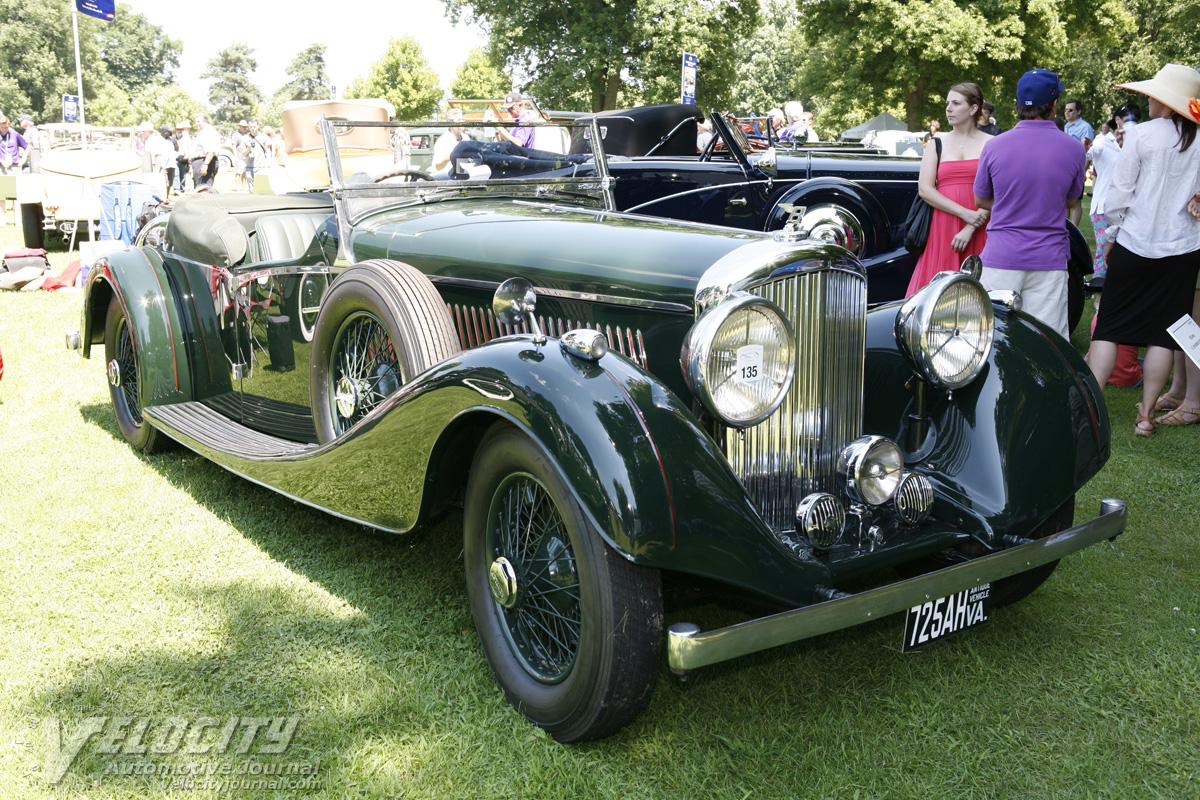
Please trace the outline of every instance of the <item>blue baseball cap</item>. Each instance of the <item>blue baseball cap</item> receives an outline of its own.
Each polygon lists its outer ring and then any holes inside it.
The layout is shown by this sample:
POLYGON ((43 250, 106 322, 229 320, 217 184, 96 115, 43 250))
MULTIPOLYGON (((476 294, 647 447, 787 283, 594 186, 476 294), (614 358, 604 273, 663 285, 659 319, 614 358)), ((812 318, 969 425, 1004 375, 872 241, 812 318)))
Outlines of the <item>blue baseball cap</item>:
POLYGON ((1064 88, 1056 73, 1045 69, 1035 69, 1025 73, 1018 82, 1017 93, 1017 104, 1026 107, 1035 107, 1047 104, 1057 98, 1064 88))

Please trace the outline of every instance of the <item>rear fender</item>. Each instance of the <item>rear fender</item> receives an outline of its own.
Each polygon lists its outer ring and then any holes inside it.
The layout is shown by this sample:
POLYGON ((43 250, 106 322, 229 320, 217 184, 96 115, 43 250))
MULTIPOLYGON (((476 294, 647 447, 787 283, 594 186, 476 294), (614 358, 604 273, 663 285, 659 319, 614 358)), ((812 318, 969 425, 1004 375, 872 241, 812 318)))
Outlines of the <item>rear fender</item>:
POLYGON ((934 517, 986 538, 1010 534, 1023 535, 1042 522, 1100 470, 1109 457, 1110 428, 1104 399, 1085 362, 1066 341, 1026 314, 997 309, 995 336, 988 363, 976 381, 950 394, 926 385, 924 413, 920 413, 915 373, 896 345, 894 326, 900 303, 875 308, 868 316, 864 395, 869 399, 864 414, 864 432, 892 437, 904 451, 906 468, 925 474, 935 486, 935 496, 934 517))
POLYGON ((141 406, 163 405, 192 399, 192 384, 188 356, 176 298, 159 253, 149 248, 118 251, 100 259, 88 274, 80 328, 82 355, 90 358, 92 344, 103 343, 107 307, 112 297, 117 297, 123 308, 140 360, 141 379, 139 385, 141 406))

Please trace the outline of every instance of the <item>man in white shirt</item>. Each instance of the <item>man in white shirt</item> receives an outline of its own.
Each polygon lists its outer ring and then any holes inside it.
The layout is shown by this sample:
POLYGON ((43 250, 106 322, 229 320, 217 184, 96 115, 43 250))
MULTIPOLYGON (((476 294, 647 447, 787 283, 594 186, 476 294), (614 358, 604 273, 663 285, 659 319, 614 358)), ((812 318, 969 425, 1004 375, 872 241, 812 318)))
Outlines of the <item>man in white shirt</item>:
POLYGON ((165 189, 169 194, 170 184, 174 176, 176 161, 176 153, 174 144, 171 138, 172 128, 165 125, 160 128, 159 133, 152 133, 146 142, 145 149, 151 160, 151 172, 165 177, 165 189))
POLYGON ((194 184, 198 188, 205 183, 211 188, 214 186, 219 164, 218 152, 220 147, 220 136, 216 130, 211 124, 210 117, 205 113, 197 113, 195 120, 197 132, 193 140, 193 149, 190 156, 194 184))
MULTIPOLYGON (((448 130, 436 139, 433 150, 432 172, 444 172, 449 167, 451 155, 455 146, 464 139, 465 131, 462 126, 451 126, 448 130)), ((462 122, 464 117, 461 109, 453 108, 448 111, 447 122, 462 122)))

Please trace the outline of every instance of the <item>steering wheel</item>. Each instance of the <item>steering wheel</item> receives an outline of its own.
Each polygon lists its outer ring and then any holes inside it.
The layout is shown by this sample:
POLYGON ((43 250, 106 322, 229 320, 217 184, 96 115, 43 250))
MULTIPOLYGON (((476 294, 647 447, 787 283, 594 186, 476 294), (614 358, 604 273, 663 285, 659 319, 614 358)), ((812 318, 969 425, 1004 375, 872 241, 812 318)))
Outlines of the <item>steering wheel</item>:
POLYGON ((377 183, 394 178, 404 178, 405 182, 426 181, 434 181, 433 175, 419 169, 406 167, 401 165, 397 165, 384 170, 370 177, 370 182, 377 183))

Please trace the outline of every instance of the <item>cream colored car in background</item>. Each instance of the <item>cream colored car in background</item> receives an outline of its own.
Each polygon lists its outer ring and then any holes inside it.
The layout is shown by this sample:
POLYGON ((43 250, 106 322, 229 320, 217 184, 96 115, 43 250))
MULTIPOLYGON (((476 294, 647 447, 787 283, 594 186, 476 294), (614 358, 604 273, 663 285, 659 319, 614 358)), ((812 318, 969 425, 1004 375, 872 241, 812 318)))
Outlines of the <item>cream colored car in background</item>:
POLYGON ((97 231, 101 215, 100 188, 103 184, 122 181, 134 181, 151 184, 165 197, 164 176, 142 172, 142 158, 134 148, 133 128, 102 128, 74 123, 59 123, 40 126, 43 150, 39 173, 22 173, 17 176, 17 201, 20 206, 25 246, 42 248, 46 231, 58 232, 66 241, 79 230, 94 226, 93 235, 97 231))

